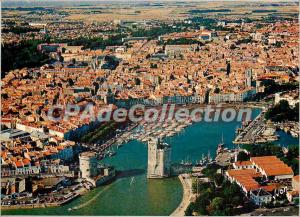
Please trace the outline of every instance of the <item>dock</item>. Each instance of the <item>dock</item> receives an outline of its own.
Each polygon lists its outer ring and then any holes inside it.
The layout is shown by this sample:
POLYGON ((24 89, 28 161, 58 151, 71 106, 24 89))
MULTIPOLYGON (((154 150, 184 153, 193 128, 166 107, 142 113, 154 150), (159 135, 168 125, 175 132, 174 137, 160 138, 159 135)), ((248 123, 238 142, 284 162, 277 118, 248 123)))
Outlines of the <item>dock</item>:
POLYGON ((239 130, 238 134, 235 139, 234 138, 233 144, 252 144, 261 143, 272 142, 278 140, 278 137, 276 133, 276 128, 274 124, 270 122, 270 123, 266 122, 265 117, 264 119, 265 111, 263 111, 252 121, 251 121, 245 125, 240 129, 239 130))

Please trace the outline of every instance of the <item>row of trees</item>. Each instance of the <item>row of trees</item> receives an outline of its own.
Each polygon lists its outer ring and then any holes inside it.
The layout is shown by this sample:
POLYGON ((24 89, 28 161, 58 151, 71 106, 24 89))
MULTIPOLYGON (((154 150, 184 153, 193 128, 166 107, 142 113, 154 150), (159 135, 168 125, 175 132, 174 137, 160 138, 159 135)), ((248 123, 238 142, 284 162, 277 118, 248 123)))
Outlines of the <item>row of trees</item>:
POLYGON ((8 28, 4 28, 2 31, 2 33, 7 33, 11 32, 17 34, 25 33, 30 32, 38 32, 41 30, 38 28, 33 28, 29 26, 15 26, 8 28))
POLYGON ((289 91, 297 89, 299 87, 299 83, 296 82, 292 83, 287 83, 281 84, 277 83, 273 80, 269 79, 271 80, 263 80, 261 84, 265 86, 265 90, 266 91, 255 94, 255 95, 252 99, 252 100, 257 101, 259 101, 265 97, 272 94, 279 92, 289 91))
POLYGON ((79 139, 80 142, 88 143, 92 143, 100 140, 107 139, 114 131, 115 133, 116 126, 117 128, 117 123, 113 122, 107 122, 109 123, 104 123, 99 127, 87 134, 86 134, 79 139))
POLYGON ((280 102, 266 112, 265 117, 266 119, 271 120, 275 122, 291 121, 295 121, 298 122, 299 120, 299 103, 296 104, 294 108, 291 108, 287 100, 281 100, 280 102))
POLYGON ((170 33, 174 32, 183 31, 178 28, 172 28, 174 27, 167 25, 163 24, 159 27, 153 28, 147 30, 145 29, 140 29, 142 28, 132 31, 131 35, 134 37, 148 37, 150 39, 155 39, 159 36, 170 33))
POLYGON ((109 46, 122 45, 122 37, 124 37, 125 36, 121 34, 117 34, 117 35, 109 37, 108 39, 105 39, 98 37, 93 38, 81 37, 75 39, 69 40, 71 39, 63 39, 65 40, 57 39, 50 40, 56 43, 68 43, 68 45, 75 46, 83 46, 85 50, 86 49, 105 49, 106 46, 109 46))

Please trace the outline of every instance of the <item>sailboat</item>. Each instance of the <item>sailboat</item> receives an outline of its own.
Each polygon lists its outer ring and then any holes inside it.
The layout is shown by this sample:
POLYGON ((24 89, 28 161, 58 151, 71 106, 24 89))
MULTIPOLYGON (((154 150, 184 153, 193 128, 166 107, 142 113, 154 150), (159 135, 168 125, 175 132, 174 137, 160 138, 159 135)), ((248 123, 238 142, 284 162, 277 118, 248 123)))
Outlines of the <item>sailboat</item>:
POLYGON ((207 159, 208 163, 212 162, 212 157, 211 159, 210 151, 208 151, 207 159))
POLYGON ((222 152, 223 149, 225 144, 224 145, 223 132, 222 134, 222 139, 221 143, 218 144, 217 152, 216 153, 217 155, 222 152))
POLYGON ((201 160, 198 161, 197 160, 195 166, 199 166, 198 167, 203 165, 203 161, 201 160))
POLYGON ((132 177, 130 182, 130 186, 131 185, 135 183, 135 177, 132 177))
POLYGON ((191 166, 192 165, 192 161, 191 163, 188 158, 187 156, 187 160, 184 165, 187 166, 191 166))

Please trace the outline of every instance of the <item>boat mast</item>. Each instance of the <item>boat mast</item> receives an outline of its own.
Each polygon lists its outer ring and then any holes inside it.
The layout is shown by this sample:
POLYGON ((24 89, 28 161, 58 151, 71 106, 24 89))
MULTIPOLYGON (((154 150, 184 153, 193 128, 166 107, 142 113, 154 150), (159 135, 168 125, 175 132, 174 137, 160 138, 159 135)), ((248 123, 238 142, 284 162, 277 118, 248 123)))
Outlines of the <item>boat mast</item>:
POLYGON ((222 131, 222 144, 224 144, 223 133, 222 131))

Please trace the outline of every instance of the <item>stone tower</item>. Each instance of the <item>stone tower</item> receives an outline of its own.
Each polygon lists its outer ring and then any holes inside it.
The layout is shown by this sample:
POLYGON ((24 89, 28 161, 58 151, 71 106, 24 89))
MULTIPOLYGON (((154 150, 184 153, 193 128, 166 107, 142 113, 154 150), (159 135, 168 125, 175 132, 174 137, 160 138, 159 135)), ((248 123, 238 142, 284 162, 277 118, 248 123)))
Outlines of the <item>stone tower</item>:
POLYGON ((159 139, 155 138, 152 138, 148 143, 148 161, 147 178, 162 178, 170 176, 170 172, 171 160, 170 162, 171 154, 171 146, 166 143, 162 143, 159 139))
POLYGON ((98 175, 98 171, 97 167, 98 163, 96 155, 96 153, 92 152, 84 152, 79 155, 79 159, 80 177, 83 178, 90 178, 94 177, 98 175))

